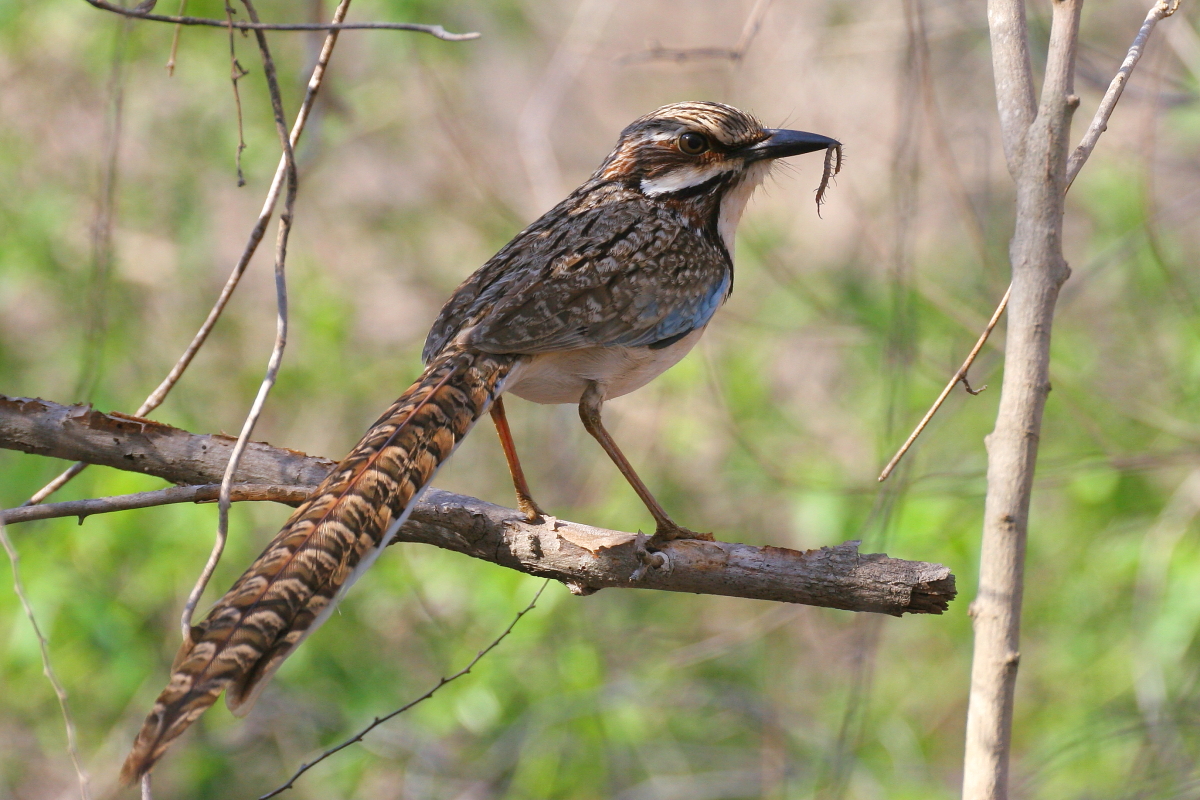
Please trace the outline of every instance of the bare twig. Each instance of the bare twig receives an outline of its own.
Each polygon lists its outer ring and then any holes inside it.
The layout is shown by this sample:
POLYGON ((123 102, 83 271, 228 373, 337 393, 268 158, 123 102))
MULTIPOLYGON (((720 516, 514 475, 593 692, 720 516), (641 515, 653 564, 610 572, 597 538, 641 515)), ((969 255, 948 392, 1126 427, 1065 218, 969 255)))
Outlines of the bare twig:
MULTIPOLYGON (((664 544, 656 555, 665 562, 634 583, 630 576, 645 564, 645 538, 633 533, 600 529, 563 520, 531 525, 520 512, 468 497, 430 489, 394 539, 437 546, 529 574, 553 578, 581 589, 640 588, 752 598, 896 615, 907 613, 941 613, 955 595, 954 578, 944 566, 860 553, 856 542, 806 552, 723 542, 676 541, 664 544)), ((211 484, 220 481, 235 441, 222 435, 197 435, 153 421, 101 413, 85 406, 61 406, 44 400, 0 397, 0 447, 73 460, 83 458, 97 464, 156 476, 175 483, 211 484)), ((248 446, 235 479, 241 483, 316 486, 335 466, 334 462, 254 442, 248 446)))
POLYGON ((105 95, 106 105, 102 161, 90 233, 91 255, 91 276, 85 296, 84 346, 74 396, 86 401, 94 389, 102 370, 111 304, 109 298, 114 262, 113 230, 117 209, 117 187, 119 180, 120 154, 124 117, 125 62, 131 24, 128 20, 120 20, 117 26, 105 95))
POLYGON ((617 60, 619 64, 629 64, 656 61, 672 61, 679 63, 696 60, 728 60, 736 64, 742 61, 761 28, 762 22, 772 0, 757 0, 747 17, 738 40, 732 48, 712 47, 680 48, 667 48, 656 42, 652 42, 646 50, 621 57, 617 60))
MULTIPOLYGON (((203 570, 187 600, 181 615, 181 631, 185 644, 191 641, 191 620, 195 609, 221 557, 228 535, 231 487, 238 465, 276 380, 286 346, 288 333, 288 304, 285 265, 297 191, 297 171, 275 68, 264 31, 255 29, 255 34, 259 47, 277 129, 286 162, 286 192, 283 209, 280 214, 276 246, 275 271, 276 301, 276 336, 263 380, 246 418, 222 478, 218 509, 218 524, 213 548, 203 570)), ((252 0, 241 0, 253 22, 259 20, 252 0)))
POLYGON ((153 796, 151 788, 151 773, 147 772, 142 777, 140 781, 140 790, 141 800, 153 800, 153 796))
POLYGON ((68 702, 68 696, 65 689, 56 676, 51 664, 47 639, 40 630, 32 607, 25 592, 20 576, 19 563, 19 555, 7 534, 3 521, 0 521, 0 541, 9 559, 13 575, 14 591, 18 597, 38 641, 43 669, 43 673, 50 683, 56 695, 64 722, 66 733, 68 753, 77 775, 82 800, 88 800, 89 796, 88 777, 83 767, 78 751, 75 726, 68 702))
POLYGON ((431 25, 408 23, 375 22, 353 23, 264 23, 256 21, 247 22, 222 20, 178 15, 174 16, 155 14, 135 8, 123 8, 106 0, 84 0, 99 9, 142 20, 171 23, 179 25, 216 27, 221 28, 233 27, 240 30, 315 31, 368 30, 399 30, 425 33, 446 41, 463 41, 477 39, 481 35, 477 32, 458 34, 448 32, 440 25, 431 25))
POLYGON ((1144 52, 1149 35, 1159 21, 1172 15, 1179 8, 1180 0, 1157 0, 1146 16, 1124 60, 1109 86, 1081 142, 1072 154, 1067 164, 1065 192, 1069 188, 1094 149, 1101 135, 1107 128, 1108 122, 1131 74, 1144 52))
POLYGON ((908 438, 884 468, 878 478, 880 482, 886 480, 937 412, 956 384, 962 382, 968 394, 977 395, 986 389, 985 385, 976 390, 971 387, 967 379, 968 371, 1006 309, 1011 291, 1011 286, 1005 293, 984 330, 962 365, 947 384, 908 438))
POLYGON ((567 29, 525 104, 517 121, 517 151, 523 163, 532 192, 533 206, 531 210, 535 216, 554 205, 562 193, 560 169, 551 143, 550 132, 564 97, 598 44, 608 18, 615 4, 615 0, 581 0, 567 29))
MULTIPOLYGON (((86 517, 96 514, 154 507, 171 504, 212 502, 219 500, 221 484, 213 484, 181 486, 117 496, 26 506, 0 511, 0 521, 9 524, 56 518, 77 517, 81 525, 86 517)), ((312 486, 257 484, 232 484, 229 496, 232 502, 253 501, 265 501, 296 505, 300 504, 312 490, 312 486)))
MULTIPOLYGON (((245 181, 242 166, 242 154, 246 147, 244 135, 243 113, 238 83, 241 78, 249 74, 238 61, 236 55, 236 43, 234 29, 231 24, 229 31, 230 68, 232 89, 235 101, 238 135, 238 142, 235 158, 237 177, 237 184, 239 188, 245 186, 245 181)), ((229 0, 225 0, 225 9, 228 21, 232 24, 232 19, 235 12, 229 0)), ((180 30, 178 25, 175 30, 180 30)))
MULTIPOLYGON (((209 336, 230 300, 264 235, 284 183, 287 163, 286 155, 281 155, 279 163, 261 210, 241 255, 206 318, 188 346, 164 379, 139 407, 134 416, 143 417, 158 407, 180 379, 209 336)), ((294 121, 290 138, 293 148, 297 145, 325 76, 326 69, 339 33, 335 29, 329 32, 308 84, 305 97, 294 121)), ((73 465, 33 495, 25 505, 33 505, 41 502, 87 468, 87 463, 81 461, 73 465)), ((349 2, 344 0, 335 11, 333 18, 335 23, 344 19, 349 2)))
MULTIPOLYGON (((173 77, 175 67, 178 48, 183 25, 177 23, 174 28, 170 53, 166 67, 169 77, 173 77)), ((187 0, 180 0, 178 15, 182 15, 186 9, 187 0)))
POLYGON ((470 673, 473 668, 508 636, 523 616, 532 611, 541 595, 549 583, 548 578, 539 588, 527 606, 517 613, 504 631, 487 646, 478 652, 467 665, 454 674, 440 678, 436 684, 422 695, 399 708, 381 717, 377 717, 354 736, 325 751, 312 761, 302 764, 285 784, 262 796, 258 800, 267 800, 278 795, 291 788, 299 777, 315 766, 333 755, 357 742, 361 742, 367 734, 377 727, 431 697, 444 686, 470 673))

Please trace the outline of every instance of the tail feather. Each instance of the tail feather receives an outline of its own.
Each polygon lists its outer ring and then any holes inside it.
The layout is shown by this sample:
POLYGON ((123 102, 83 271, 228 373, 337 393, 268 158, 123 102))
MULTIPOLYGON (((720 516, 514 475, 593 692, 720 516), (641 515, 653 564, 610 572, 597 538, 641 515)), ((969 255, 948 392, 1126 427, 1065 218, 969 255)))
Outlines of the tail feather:
POLYGON ((192 631, 192 642, 185 642, 175 660, 171 678, 149 714, 122 769, 122 781, 134 782, 149 770, 170 744, 226 690, 228 706, 237 713, 245 713, 285 658, 330 613, 340 592, 345 590, 388 543, 440 466, 494 400, 515 362, 514 358, 459 350, 440 355, 408 390, 385 412, 350 453, 298 509, 254 563, 192 631))

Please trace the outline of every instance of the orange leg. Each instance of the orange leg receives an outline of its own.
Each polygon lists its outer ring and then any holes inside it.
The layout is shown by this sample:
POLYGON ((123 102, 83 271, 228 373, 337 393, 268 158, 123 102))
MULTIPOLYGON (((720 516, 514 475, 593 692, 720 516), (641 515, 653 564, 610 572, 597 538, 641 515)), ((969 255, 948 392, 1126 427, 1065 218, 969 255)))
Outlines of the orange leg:
POLYGON ((539 522, 544 513, 532 498, 528 484, 524 475, 506 417, 502 397, 496 397, 490 410, 509 468, 516 494, 518 509, 524 513, 530 522, 539 522))
POLYGON ((661 505, 651 493, 602 424, 600 411, 603 403, 603 392, 599 384, 591 381, 580 399, 579 414, 585 429, 597 440, 638 495, 652 515, 656 523, 655 539, 668 540, 679 538, 713 540, 712 534, 694 532, 680 526, 671 519, 661 505))

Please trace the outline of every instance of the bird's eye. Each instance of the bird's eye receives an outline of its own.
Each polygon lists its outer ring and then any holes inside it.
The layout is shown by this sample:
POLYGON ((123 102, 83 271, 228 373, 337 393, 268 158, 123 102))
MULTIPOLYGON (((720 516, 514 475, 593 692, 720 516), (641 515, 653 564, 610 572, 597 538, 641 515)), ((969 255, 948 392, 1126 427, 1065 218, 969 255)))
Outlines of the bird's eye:
POLYGON ((690 155, 697 155, 702 153, 709 149, 709 143, 706 137, 702 134, 695 132, 685 132, 678 138, 678 147, 684 153, 690 155))

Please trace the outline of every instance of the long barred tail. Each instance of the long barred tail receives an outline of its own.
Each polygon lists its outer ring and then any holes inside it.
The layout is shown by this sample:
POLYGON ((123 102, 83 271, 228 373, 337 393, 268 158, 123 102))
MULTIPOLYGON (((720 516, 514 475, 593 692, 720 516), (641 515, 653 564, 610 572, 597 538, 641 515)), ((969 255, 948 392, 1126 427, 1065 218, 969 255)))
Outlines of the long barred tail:
POLYGON ((359 443, 291 517, 265 550, 193 631, 177 655, 170 680, 143 725, 122 770, 122 781, 133 782, 147 772, 173 741, 225 691, 227 703, 235 713, 248 711, 256 696, 290 652, 323 621, 339 591, 344 590, 387 544, 439 467, 494 400, 515 362, 514 358, 458 350, 447 352, 433 361, 418 380, 381 416, 359 443))

